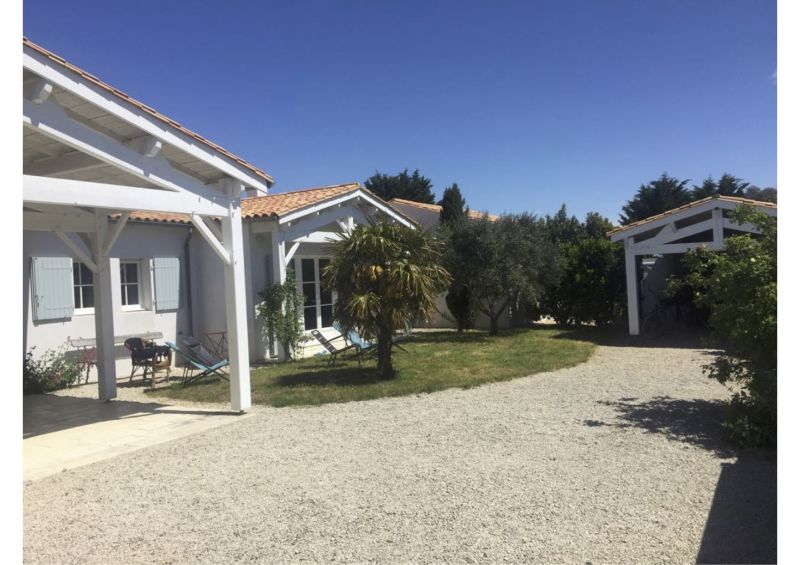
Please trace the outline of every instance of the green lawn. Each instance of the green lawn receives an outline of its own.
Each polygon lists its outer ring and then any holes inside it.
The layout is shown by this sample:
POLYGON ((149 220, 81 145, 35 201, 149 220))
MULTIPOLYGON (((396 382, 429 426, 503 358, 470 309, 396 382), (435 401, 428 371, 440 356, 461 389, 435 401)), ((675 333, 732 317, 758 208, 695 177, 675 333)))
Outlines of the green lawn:
MULTIPOLYGON (((252 403, 276 406, 313 405, 433 392, 454 387, 468 388, 490 382, 501 381, 575 365, 587 361, 596 346, 590 342, 569 337, 564 331, 552 327, 508 331, 496 337, 476 331, 459 334, 453 331, 415 334, 402 343, 407 352, 396 350, 392 356, 397 375, 391 380, 381 379, 375 368, 375 362, 372 358, 359 367, 355 359, 348 358, 331 368, 327 366, 328 356, 260 367, 251 371, 252 403)), ((150 395, 204 402, 227 402, 229 398, 228 383, 217 378, 183 387, 179 384, 150 391, 150 395)))

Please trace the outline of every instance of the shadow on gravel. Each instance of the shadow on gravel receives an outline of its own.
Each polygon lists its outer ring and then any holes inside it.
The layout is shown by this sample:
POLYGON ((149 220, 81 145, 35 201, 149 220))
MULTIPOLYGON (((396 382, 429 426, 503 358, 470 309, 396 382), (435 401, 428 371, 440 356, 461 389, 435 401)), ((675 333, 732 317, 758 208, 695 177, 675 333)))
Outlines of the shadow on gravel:
POLYGON ((612 407, 618 414, 617 420, 611 423, 588 419, 584 424, 591 427, 604 426, 612 426, 620 428, 637 427, 652 433, 657 433, 671 440, 692 444, 714 452, 721 457, 729 457, 735 454, 733 448, 726 444, 722 424, 726 405, 720 401, 675 399, 667 396, 659 396, 646 401, 637 402, 636 398, 624 398, 617 401, 598 401, 598 403, 612 407))
POLYGON ((586 341, 599 345, 615 347, 666 348, 704 349, 715 349, 716 345, 712 341, 707 330, 698 328, 691 328, 667 333, 657 339, 647 339, 641 336, 630 336, 625 328, 615 328, 580 327, 576 328, 567 328, 561 333, 553 337, 553 339, 568 339, 586 341))
POLYGON ((734 464, 723 464, 696 560, 697 564, 712 564, 777 563, 777 467, 773 461, 753 455, 742 455, 734 464))

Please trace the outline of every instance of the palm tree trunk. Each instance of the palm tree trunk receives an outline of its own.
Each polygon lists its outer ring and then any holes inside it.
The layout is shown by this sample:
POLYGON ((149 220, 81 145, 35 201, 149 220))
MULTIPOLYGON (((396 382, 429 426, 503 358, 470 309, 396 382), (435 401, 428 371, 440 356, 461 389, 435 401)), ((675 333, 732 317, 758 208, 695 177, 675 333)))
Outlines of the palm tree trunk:
POLYGON ((394 372, 391 355, 392 351, 392 333, 390 327, 384 327, 379 329, 377 337, 378 368, 380 373, 383 378, 390 378, 394 377, 394 372))
POLYGON ((491 316, 490 317, 490 335, 496 336, 499 332, 498 316, 494 315, 493 315, 491 316))

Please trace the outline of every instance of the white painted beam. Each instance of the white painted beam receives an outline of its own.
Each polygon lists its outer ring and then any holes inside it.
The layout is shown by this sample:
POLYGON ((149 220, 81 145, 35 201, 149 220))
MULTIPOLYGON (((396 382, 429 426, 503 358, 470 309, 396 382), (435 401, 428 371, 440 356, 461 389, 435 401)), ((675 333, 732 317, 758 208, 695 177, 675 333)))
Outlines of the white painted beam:
POLYGON ((146 157, 136 150, 122 143, 71 119, 64 109, 52 100, 37 105, 24 99, 23 104, 23 125, 32 129, 132 175, 152 183, 167 190, 182 192, 187 191, 221 203, 228 200, 226 196, 210 189, 199 180, 174 169, 163 156, 146 157))
MULTIPOLYGON (((272 233, 272 252, 271 256, 272 262, 273 284, 283 284, 286 280, 287 263, 285 249, 285 242, 281 232, 276 231, 272 233)), ((279 360, 286 360, 288 354, 276 339, 273 345, 276 354, 279 360)))
POLYGON ((750 223, 746 223, 740 224, 728 218, 723 218, 722 224, 724 229, 726 229, 749 233, 758 234, 762 233, 761 230, 754 225, 750 223))
POLYGON ((53 90, 53 84, 43 79, 38 79, 25 85, 24 84, 23 93, 24 98, 36 104, 44 103, 50 96, 53 90))
POLYGON ((63 156, 44 159, 32 162, 23 167, 24 174, 43 176, 62 175, 106 166, 108 164, 80 151, 75 151, 63 156))
POLYGON ((125 226, 129 219, 130 215, 130 211, 125 211, 117 221, 110 233, 103 247, 103 255, 109 255, 113 247, 125 226))
POLYGON ((240 412, 248 411, 251 406, 250 375, 248 337, 245 261, 243 249, 243 235, 240 204, 238 200, 234 200, 229 203, 228 214, 222 217, 223 244, 230 260, 224 267, 224 278, 227 332, 229 356, 230 394, 231 406, 233 410, 240 412))
POLYGON ((629 330, 629 335, 639 335, 639 301, 638 290, 637 255, 631 250, 632 239, 629 238, 625 240, 625 261, 626 273, 627 303, 629 330))
POLYGON ((300 245, 300 241, 295 241, 286 253, 285 258, 285 262, 288 264, 298 249, 300 245))
POLYGON ((51 178, 28 175, 23 175, 23 203, 69 206, 79 206, 117 210, 143 211, 220 216, 225 213, 226 208, 217 203, 210 202, 204 198, 186 193, 178 193, 161 190, 56 178, 51 178))
POLYGON ((231 261, 231 257, 225 246, 217 238, 211 231, 207 225, 200 216, 193 214, 191 217, 191 222, 213 250, 225 265, 229 265, 231 261))
POLYGON ((223 238, 221 228, 218 226, 213 218, 204 216, 203 220, 209 229, 215 236, 218 240, 222 241, 223 238))
POLYGON ((162 141, 150 135, 132 140, 126 144, 129 148, 130 147, 146 158, 153 158, 161 152, 162 146, 162 141))
POLYGON ((188 135, 168 125, 164 122, 144 112, 138 107, 121 99, 76 73, 56 65, 47 57, 26 45, 23 49, 23 66, 46 80, 93 104, 103 110, 155 137, 213 166, 222 172, 252 187, 267 191, 271 183, 231 159, 227 158, 188 135))
POLYGON ((67 247, 79 258, 81 262, 85 264, 94 274, 98 274, 99 270, 97 265, 90 255, 90 254, 85 251, 70 237, 65 233, 61 231, 54 231, 55 235, 64 242, 67 247))
POLYGON ((718 249, 722 249, 724 245, 723 242, 724 237, 723 226, 723 210, 719 208, 714 208, 712 212, 713 240, 714 248, 718 249))
POLYGON ((115 311, 113 303, 114 283, 112 276, 112 266, 109 256, 102 253, 104 242, 108 241, 109 231, 107 212, 103 210, 95 210, 96 227, 92 244, 95 261, 98 271, 94 278, 94 308, 95 332, 97 347, 98 390, 100 399, 106 401, 117 397, 116 387, 115 334, 115 311))
POLYGON ((46 231, 53 232, 57 231, 66 232, 84 232, 89 233, 94 232, 94 221, 90 222, 82 218, 68 215, 58 215, 54 216, 46 213, 23 211, 23 230, 36 231, 46 231))

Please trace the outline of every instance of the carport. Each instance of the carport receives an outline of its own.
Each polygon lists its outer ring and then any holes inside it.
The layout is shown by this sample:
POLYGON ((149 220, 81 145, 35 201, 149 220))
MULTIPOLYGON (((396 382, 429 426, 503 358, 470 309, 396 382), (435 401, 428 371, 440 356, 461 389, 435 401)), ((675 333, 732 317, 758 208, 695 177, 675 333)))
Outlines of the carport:
POLYGON ((612 241, 624 241, 629 331, 630 335, 639 335, 641 294, 639 273, 641 257, 683 253, 703 246, 713 250, 723 250, 724 238, 738 233, 759 233, 758 229, 750 223, 740 224, 730 218, 731 212, 741 205, 749 204, 777 218, 777 204, 736 197, 717 195, 693 202, 672 210, 614 229, 608 233, 612 241))
MULTIPOLYGON (((115 310, 112 303, 111 252, 133 211, 186 215, 224 265, 224 296, 229 347, 231 407, 239 412, 250 408, 250 392, 244 262, 240 199, 246 189, 265 193, 273 181, 268 174, 213 143, 25 38, 23 42, 23 229, 50 231, 93 272, 99 398, 106 401, 117 397, 114 349, 115 310)), ((59 289, 70 288, 73 270, 51 264, 44 281, 64 282, 48 290, 53 304, 36 303, 35 308, 58 308, 59 289)))

